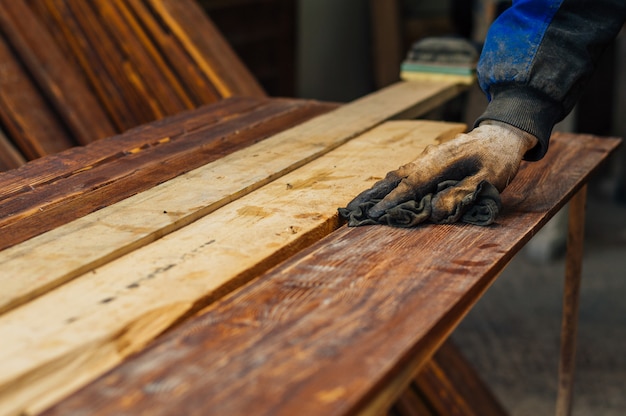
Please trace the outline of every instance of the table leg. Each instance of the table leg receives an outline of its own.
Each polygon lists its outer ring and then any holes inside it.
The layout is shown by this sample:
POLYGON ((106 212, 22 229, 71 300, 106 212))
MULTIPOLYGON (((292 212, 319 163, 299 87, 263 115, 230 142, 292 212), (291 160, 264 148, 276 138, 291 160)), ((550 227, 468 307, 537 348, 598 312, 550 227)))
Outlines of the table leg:
POLYGON ((565 276, 563 304, 563 312, 561 330, 561 348, 560 353, 558 393, 556 407, 556 416, 566 416, 571 414, 576 348, 576 343, 582 266, 586 195, 587 188, 585 184, 570 200, 568 237, 565 267, 565 276))

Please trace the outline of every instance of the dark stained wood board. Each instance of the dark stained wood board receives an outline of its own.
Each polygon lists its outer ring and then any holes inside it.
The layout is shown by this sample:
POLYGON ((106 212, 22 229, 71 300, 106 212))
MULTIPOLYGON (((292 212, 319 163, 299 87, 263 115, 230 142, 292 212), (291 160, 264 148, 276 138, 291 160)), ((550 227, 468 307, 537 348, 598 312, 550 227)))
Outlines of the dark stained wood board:
POLYGON ((343 227, 181 325, 135 357, 44 413, 49 415, 88 411, 92 414, 137 414, 147 410, 152 414, 190 413, 205 414, 349 414, 360 411, 385 411, 519 249, 580 188, 593 170, 616 148, 620 140, 568 134, 554 135, 549 154, 540 162, 524 163, 515 181, 503 193, 504 209, 496 224, 489 227, 462 225, 424 226, 413 229, 398 229, 379 226, 355 228, 343 227))
POLYGON ((238 99, 234 98, 208 107, 206 111, 185 113, 168 120, 134 129, 111 140, 96 142, 89 146, 71 150, 44 160, 34 161, 20 169, 0 174, 0 189, 4 189, 4 196, 0 200, 0 249, 8 247, 118 201, 249 145, 327 111, 336 106, 312 101, 280 99, 238 99), (186 116, 190 119, 181 123, 186 116))

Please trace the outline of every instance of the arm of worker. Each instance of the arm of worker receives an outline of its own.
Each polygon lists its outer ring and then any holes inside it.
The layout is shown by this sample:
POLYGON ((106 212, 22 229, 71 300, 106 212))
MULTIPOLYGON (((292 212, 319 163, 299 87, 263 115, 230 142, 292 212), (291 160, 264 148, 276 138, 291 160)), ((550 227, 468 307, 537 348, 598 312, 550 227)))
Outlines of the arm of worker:
POLYGON ((603 50, 618 33, 626 16, 626 3, 622 0, 597 0, 591 3, 583 0, 518 0, 491 25, 478 66, 479 83, 489 100, 487 109, 477 120, 473 130, 441 145, 429 147, 416 160, 389 173, 371 188, 361 193, 339 212, 353 225, 380 223, 401 226, 412 226, 425 221, 440 223, 462 221, 488 225, 498 213, 499 195, 515 176, 522 160, 540 160, 548 149, 549 139, 553 126, 570 112, 593 71, 594 65, 603 50), (496 205, 485 204, 492 218, 476 216, 475 211, 485 202, 496 201, 496 205))

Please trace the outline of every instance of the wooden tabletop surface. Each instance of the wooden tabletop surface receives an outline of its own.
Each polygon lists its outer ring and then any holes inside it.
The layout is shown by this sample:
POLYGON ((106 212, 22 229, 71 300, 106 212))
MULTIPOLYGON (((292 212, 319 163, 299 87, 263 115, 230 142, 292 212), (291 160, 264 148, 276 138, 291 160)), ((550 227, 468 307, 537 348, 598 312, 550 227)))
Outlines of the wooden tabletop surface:
POLYGON ((0 339, 12 341, 0 343, 0 414, 36 413, 61 414, 348 414, 360 411, 382 412, 435 350, 522 245, 584 184, 590 174, 618 144, 618 140, 579 135, 555 135, 550 152, 541 162, 524 164, 517 178, 503 194, 504 211, 490 228, 465 225, 424 226, 408 230, 381 227, 345 228, 338 219, 335 210, 389 171, 417 156, 425 146, 447 140, 464 129, 463 125, 421 120, 385 121, 400 115, 419 113, 451 94, 449 85, 426 90, 403 83, 341 107, 312 101, 237 97, 143 127, 0 174, 0 261, 4 265, 0 274, 0 339))

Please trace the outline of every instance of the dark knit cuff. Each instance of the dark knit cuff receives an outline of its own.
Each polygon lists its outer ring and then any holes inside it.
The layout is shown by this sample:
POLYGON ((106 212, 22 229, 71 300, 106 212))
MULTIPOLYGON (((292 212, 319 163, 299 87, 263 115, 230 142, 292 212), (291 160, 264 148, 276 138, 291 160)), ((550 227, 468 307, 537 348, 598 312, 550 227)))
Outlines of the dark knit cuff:
POLYGON ((475 122, 475 128, 484 120, 496 120, 516 127, 534 136, 539 140, 537 146, 526 153, 523 159, 532 161, 541 159, 548 150, 549 140, 554 125, 563 118, 561 105, 550 100, 545 96, 531 89, 508 85, 494 88, 490 91, 492 98, 485 111, 475 122))

